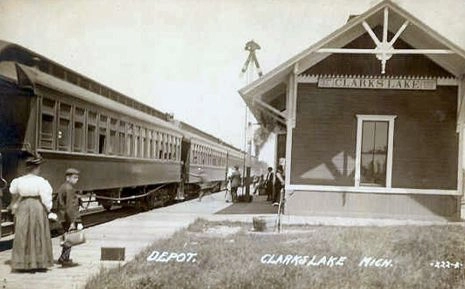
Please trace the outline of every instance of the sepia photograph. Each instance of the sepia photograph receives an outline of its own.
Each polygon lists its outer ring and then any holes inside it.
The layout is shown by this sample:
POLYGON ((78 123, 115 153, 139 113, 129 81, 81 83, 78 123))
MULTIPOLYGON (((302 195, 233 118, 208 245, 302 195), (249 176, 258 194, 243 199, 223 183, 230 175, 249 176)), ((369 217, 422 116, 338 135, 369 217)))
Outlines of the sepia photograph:
POLYGON ((440 289, 465 288, 465 1, 461 0, 252 0, 36 0, 0 0, 0 289, 202 289, 413 288, 440 289))

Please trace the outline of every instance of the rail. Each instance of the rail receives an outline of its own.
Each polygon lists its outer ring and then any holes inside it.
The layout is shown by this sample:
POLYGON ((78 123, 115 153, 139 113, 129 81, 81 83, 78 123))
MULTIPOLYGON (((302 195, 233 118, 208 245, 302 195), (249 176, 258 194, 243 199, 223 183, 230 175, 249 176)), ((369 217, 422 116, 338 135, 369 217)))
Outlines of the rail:
POLYGON ((167 186, 169 184, 164 184, 160 186, 143 194, 129 196, 127 197, 116 197, 100 196, 96 194, 95 193, 95 198, 98 199, 106 200, 119 201, 123 201, 136 199, 145 197, 161 189, 162 188, 167 186))

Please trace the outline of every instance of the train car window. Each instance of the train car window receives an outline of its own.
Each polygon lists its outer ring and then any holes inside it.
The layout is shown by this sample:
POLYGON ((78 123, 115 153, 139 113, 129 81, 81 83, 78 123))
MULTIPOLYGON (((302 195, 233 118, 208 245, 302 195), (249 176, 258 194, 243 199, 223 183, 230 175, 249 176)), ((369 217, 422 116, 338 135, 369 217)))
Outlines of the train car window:
POLYGON ((206 155, 205 151, 205 147, 203 146, 201 147, 202 155, 202 159, 201 164, 205 165, 206 155))
POLYGON ((191 148, 190 159, 190 163, 194 164, 192 163, 194 163, 195 155, 195 145, 193 144, 191 144, 191 148))
POLYGON ((141 128, 140 135, 141 142, 140 147, 141 153, 141 157, 146 158, 148 154, 147 153, 147 149, 146 130, 145 128, 141 128))
POLYGON ((198 152, 198 145, 194 145, 193 154, 194 158, 193 163, 197 164, 199 159, 198 152))
POLYGON ((170 135, 168 135, 168 159, 172 160, 173 156, 173 137, 170 135))
POLYGON ((163 142, 162 135, 159 131, 158 136, 157 146, 158 148, 158 159, 160 159, 160 161, 163 157, 163 142))
POLYGON ((119 122, 119 127, 118 136, 119 146, 118 155, 124 155, 125 153, 125 131, 126 123, 122 121, 119 122))
POLYGON ((208 148, 208 165, 212 165, 212 152, 211 148, 208 148))
POLYGON ((127 132, 126 137, 127 135, 126 142, 126 150, 127 156, 134 156, 134 147, 133 130, 133 126, 132 124, 128 124, 127 127, 127 132))
POLYGON ((71 137, 71 123, 70 119, 71 113, 71 106, 67 104, 61 103, 60 104, 59 108, 59 112, 60 118, 59 116, 58 132, 57 136, 58 140, 58 150, 65 151, 70 151, 71 137))
POLYGON ((108 146, 108 153, 114 155, 114 154, 118 154, 118 144, 119 144, 117 132, 118 126, 118 120, 113 118, 111 118, 110 121, 110 138, 108 146))
POLYGON ((178 138, 174 136, 173 139, 173 160, 175 160, 175 162, 178 158, 178 138))
POLYGON ((158 146, 159 148, 158 141, 158 132, 154 131, 153 136, 154 145, 153 150, 154 150, 153 153, 153 157, 154 159, 158 159, 158 146))
POLYGON ((90 152, 97 152, 96 147, 97 141, 96 143, 97 133, 96 129, 97 119, 97 113, 95 112, 89 111, 87 121, 88 119, 87 132, 87 151, 90 152))
POLYGON ((98 153, 101 154, 105 154, 107 149, 106 147, 107 145, 107 138, 108 122, 108 117, 103 115, 100 115, 99 120, 100 118, 99 125, 98 145, 98 153))
POLYGON ((84 128, 85 110, 81 108, 76 107, 74 110, 74 126, 73 131, 74 135, 73 140, 73 151, 80 152, 84 151, 84 143, 85 137, 84 128))
POLYGON ((154 149, 154 142, 153 138, 154 136, 154 132, 152 130, 148 130, 148 158, 153 159, 154 157, 154 153, 153 155, 154 149))
POLYGON ((176 159, 178 161, 180 160, 181 152, 181 148, 180 146, 181 142, 180 138, 177 138, 176 155, 177 156, 176 159))
POLYGON ((163 159, 165 159, 165 161, 168 157, 168 139, 166 134, 163 134, 163 148, 164 154, 163 159))
POLYGON ((40 147, 47 149, 54 149, 55 144, 54 137, 54 124, 56 104, 54 100, 43 98, 42 101, 42 115, 41 119, 40 142, 40 147))
POLYGON ((177 139, 174 135, 173 138, 173 160, 175 161, 178 155, 178 152, 177 139))
POLYGON ((138 157, 142 156, 141 155, 140 146, 140 127, 136 126, 134 128, 134 152, 133 156, 138 157))

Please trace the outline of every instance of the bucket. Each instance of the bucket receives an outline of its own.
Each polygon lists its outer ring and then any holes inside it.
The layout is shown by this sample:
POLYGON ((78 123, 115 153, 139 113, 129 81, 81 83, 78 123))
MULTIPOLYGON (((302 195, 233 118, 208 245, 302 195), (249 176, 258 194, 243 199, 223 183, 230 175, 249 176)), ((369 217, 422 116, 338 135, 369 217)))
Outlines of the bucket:
POLYGON ((253 217, 253 230, 257 232, 259 232, 274 231, 276 223, 275 217, 269 216, 259 216, 257 217, 253 217))

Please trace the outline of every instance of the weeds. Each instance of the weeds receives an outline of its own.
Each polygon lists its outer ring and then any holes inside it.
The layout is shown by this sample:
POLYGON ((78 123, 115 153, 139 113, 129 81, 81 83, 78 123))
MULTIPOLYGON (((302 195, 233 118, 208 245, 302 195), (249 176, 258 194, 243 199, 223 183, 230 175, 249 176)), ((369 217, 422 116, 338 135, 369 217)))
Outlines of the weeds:
POLYGON ((275 288, 424 288, 465 288, 465 268, 436 268, 432 265, 434 261, 445 261, 465 263, 465 229, 461 226, 410 226, 388 227, 339 227, 321 226, 288 228, 285 234, 253 233, 249 232, 250 224, 223 222, 209 223, 203 220, 198 220, 185 230, 178 232, 169 239, 161 240, 144 250, 133 260, 122 267, 109 270, 103 270, 85 285, 87 289, 158 288, 223 288, 227 289, 248 288, 264 289, 275 288), (316 259, 326 256, 346 256, 343 266, 276 264, 263 264, 262 257, 266 254, 282 255, 317 256, 316 259), (197 252, 196 263, 178 262, 172 259, 166 262, 147 262, 147 257, 155 250, 161 252, 197 252), (363 257, 384 258, 381 260, 391 260, 393 266, 379 267, 374 265, 367 267, 359 266, 363 257), (242 226, 242 230, 226 237, 215 234, 206 237, 206 233, 225 226, 230 227, 242 226))

